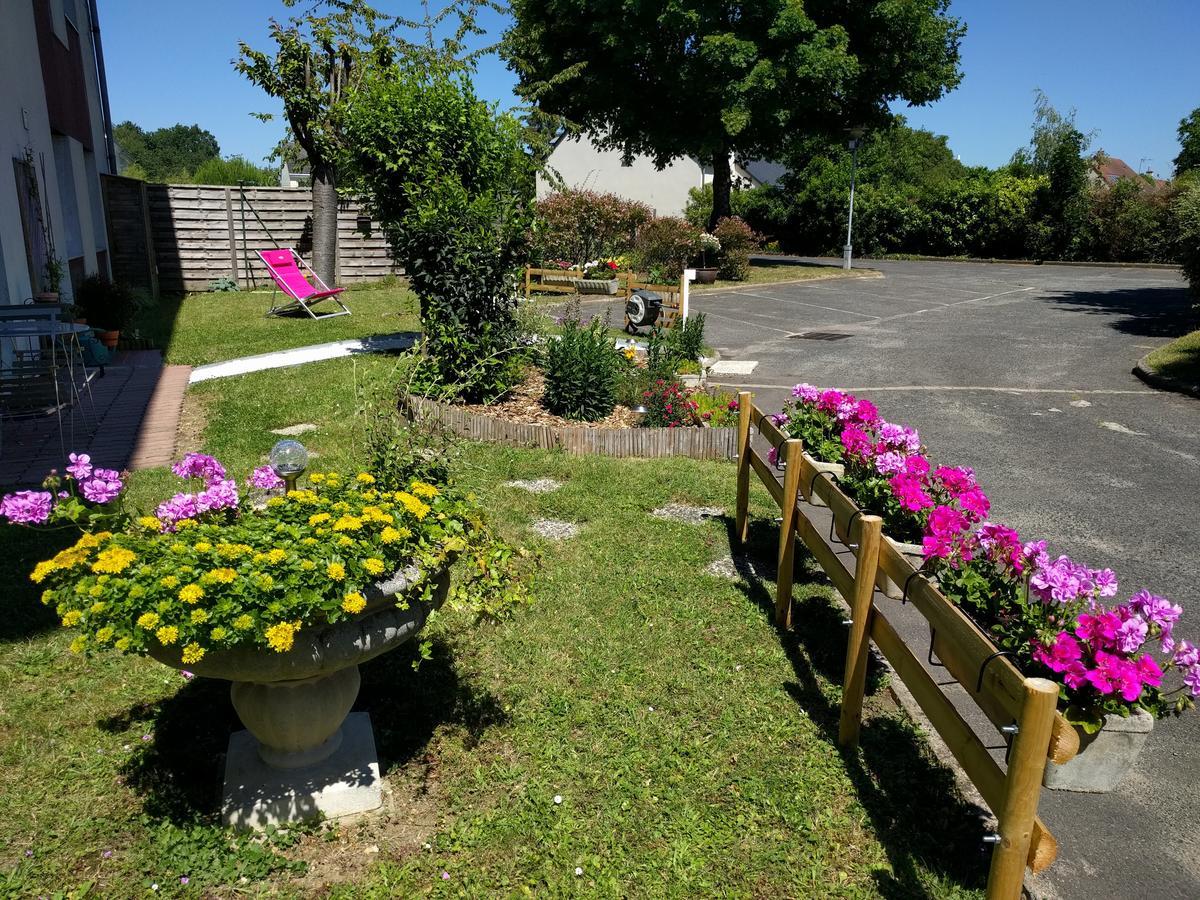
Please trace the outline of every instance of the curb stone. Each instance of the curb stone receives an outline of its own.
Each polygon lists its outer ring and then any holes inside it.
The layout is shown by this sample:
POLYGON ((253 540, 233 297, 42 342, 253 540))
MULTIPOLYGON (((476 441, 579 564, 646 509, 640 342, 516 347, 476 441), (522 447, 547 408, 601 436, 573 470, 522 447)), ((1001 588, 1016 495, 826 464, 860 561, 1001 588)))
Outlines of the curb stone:
POLYGON ((1152 369, 1147 362, 1149 354, 1139 360, 1131 372, 1144 382, 1158 389, 1179 393, 1200 399, 1200 384, 1195 383, 1160 374, 1152 369))

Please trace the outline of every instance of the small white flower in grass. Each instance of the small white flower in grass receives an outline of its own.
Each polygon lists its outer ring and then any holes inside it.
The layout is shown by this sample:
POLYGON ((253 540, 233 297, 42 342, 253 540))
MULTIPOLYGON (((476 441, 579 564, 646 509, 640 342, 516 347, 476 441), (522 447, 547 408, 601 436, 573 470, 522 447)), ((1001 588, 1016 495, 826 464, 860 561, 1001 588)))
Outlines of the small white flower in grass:
POLYGON ((583 871, 582 867, 576 867, 575 870, 575 875, 578 876, 582 876, 583 872, 583 871))
POLYGON ((151 890, 156 892, 159 890, 159 886, 156 882, 151 885, 151 890))
POLYGON ((735 666, 735 671, 741 671, 743 667, 743 666, 739 664, 735 666))
POLYGON ((648 708, 649 712, 653 712, 655 711, 653 706, 648 706, 648 708))
POLYGON ((554 795, 553 801, 555 805, 561 805, 563 801, 562 795, 554 795))

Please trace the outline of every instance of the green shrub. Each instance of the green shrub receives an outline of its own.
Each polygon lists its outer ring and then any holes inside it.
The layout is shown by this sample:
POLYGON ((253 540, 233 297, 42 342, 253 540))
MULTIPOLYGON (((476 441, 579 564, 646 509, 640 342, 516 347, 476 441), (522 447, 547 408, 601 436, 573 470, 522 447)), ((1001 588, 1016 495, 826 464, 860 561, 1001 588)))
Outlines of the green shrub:
POLYGON ((689 362, 697 362, 703 353, 704 347, 704 340, 705 317, 703 313, 691 314, 688 319, 678 321, 676 325, 668 331, 667 338, 668 344, 678 357, 689 362))
POLYGON ((122 330, 129 325, 137 311, 138 303, 129 288, 120 283, 113 283, 100 274, 86 277, 75 292, 74 304, 86 318, 90 326, 108 331, 122 330))
POLYGON ((1176 199, 1173 206, 1177 232, 1177 256, 1193 293, 1197 298, 1197 305, 1200 306, 1200 179, 1184 188, 1176 199))
POLYGON ((549 411, 564 418, 591 421, 602 419, 611 413, 616 404, 617 385, 621 363, 603 319, 597 318, 585 325, 576 317, 568 317, 564 323, 561 338, 548 342, 545 365, 545 387, 543 403, 549 411))
POLYGON ((728 280, 744 280, 748 277, 750 265, 749 259, 751 252, 757 250, 761 242, 759 237, 745 221, 735 216, 729 216, 718 222, 713 232, 714 236, 720 241, 721 248, 720 252, 719 277, 728 280))
POLYGON ((536 204, 536 234, 534 244, 534 257, 543 264, 560 259, 579 266, 596 259, 616 257, 633 251, 638 230, 654 217, 647 204, 621 198, 615 194, 573 189, 569 189, 546 196, 536 204))
POLYGON ((647 340, 647 372, 650 380, 671 380, 674 376, 681 359, 676 346, 671 342, 669 330, 656 326, 649 334, 647 340))
POLYGON ((634 251, 635 265, 640 271, 662 270, 666 278, 673 282, 699 251, 701 230, 680 217, 660 217, 648 223, 639 230, 634 251))
POLYGON ((229 158, 212 158, 200 164, 193 174, 191 182, 201 185, 237 185, 241 183, 256 186, 279 186, 279 174, 277 170, 258 166, 241 156, 234 156, 229 158))
POLYGON ((706 391, 698 391, 691 395, 697 406, 696 412, 702 422, 706 423, 713 427, 737 427, 739 414, 738 400, 726 392, 706 391))

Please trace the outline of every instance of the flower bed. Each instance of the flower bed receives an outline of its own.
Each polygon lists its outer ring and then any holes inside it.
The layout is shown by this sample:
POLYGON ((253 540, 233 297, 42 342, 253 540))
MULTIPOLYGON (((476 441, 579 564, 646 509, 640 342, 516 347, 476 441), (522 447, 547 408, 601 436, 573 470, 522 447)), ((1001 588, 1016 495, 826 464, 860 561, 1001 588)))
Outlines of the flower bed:
POLYGON ((1200 651, 1187 641, 1174 641, 1173 630, 1182 608, 1143 589, 1117 605, 1110 601, 1119 594, 1116 576, 1110 569, 1094 569, 1062 556, 1051 558, 1045 541, 1023 541, 1015 530, 989 520, 990 502, 969 468, 932 465, 916 430, 883 420, 873 404, 844 393, 803 384, 793 388, 793 401, 771 420, 787 435, 801 439, 814 459, 845 466, 839 485, 860 507, 883 518, 885 530, 896 540, 920 542, 923 572, 937 578, 941 591, 976 620, 1000 649, 1007 651, 1027 675, 1045 675, 1063 683, 1060 705, 1066 718, 1086 733, 1099 731, 1108 713, 1127 716, 1141 710, 1157 716, 1186 710, 1200 693, 1200 651), (1164 690, 1164 674, 1174 667, 1182 676, 1182 686, 1164 690))

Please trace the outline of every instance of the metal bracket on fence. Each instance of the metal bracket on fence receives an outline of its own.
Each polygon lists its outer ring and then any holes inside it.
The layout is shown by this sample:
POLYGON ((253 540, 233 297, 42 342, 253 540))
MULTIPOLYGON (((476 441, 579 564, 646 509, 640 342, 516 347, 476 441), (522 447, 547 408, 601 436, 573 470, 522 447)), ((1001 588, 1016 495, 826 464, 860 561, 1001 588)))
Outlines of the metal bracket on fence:
POLYGON ((931 624, 930 629, 929 650, 927 656, 927 660, 930 666, 944 667, 944 665, 934 660, 934 650, 933 646, 936 635, 936 630, 931 624))
POLYGON ((818 470, 810 480, 810 484, 808 492, 809 497, 813 496, 813 491, 816 481, 820 476, 825 475, 829 476, 832 481, 835 482, 839 480, 837 476, 834 472, 822 470, 818 470))
POLYGON ((998 844, 1002 842, 1002 837, 997 834, 985 834, 982 839, 983 843, 988 844, 998 844))
POLYGON ((1006 650, 997 650, 988 656, 981 664, 978 675, 975 693, 979 693, 982 689, 983 680, 988 665, 995 659, 1001 657, 1007 657, 1011 658, 1011 652, 1006 650))
POLYGON ((780 448, 784 442, 785 444, 787 439, 785 436, 784 439, 778 444, 772 445, 776 455, 775 468, 779 470, 785 469, 787 464, 786 459, 784 459, 780 452, 780 448))
POLYGON ((1009 763, 1013 744, 1013 739, 1019 732, 1019 724, 1015 723, 1000 727, 1000 732, 1004 735, 1006 743, 1005 761, 1006 765, 1009 763))
POLYGON ((906 605, 908 598, 908 593, 912 579, 923 574, 919 571, 914 570, 906 579, 903 588, 902 598, 901 599, 902 605, 906 605))
MULTIPOLYGON (((859 509, 852 514, 846 527, 847 542, 846 546, 852 549, 857 548, 858 544, 850 543, 849 539, 854 522, 860 516, 864 514, 865 510, 859 509)), ((832 543, 834 539, 834 532, 836 524, 836 513, 831 518, 831 524, 828 537, 829 542, 832 543)))

